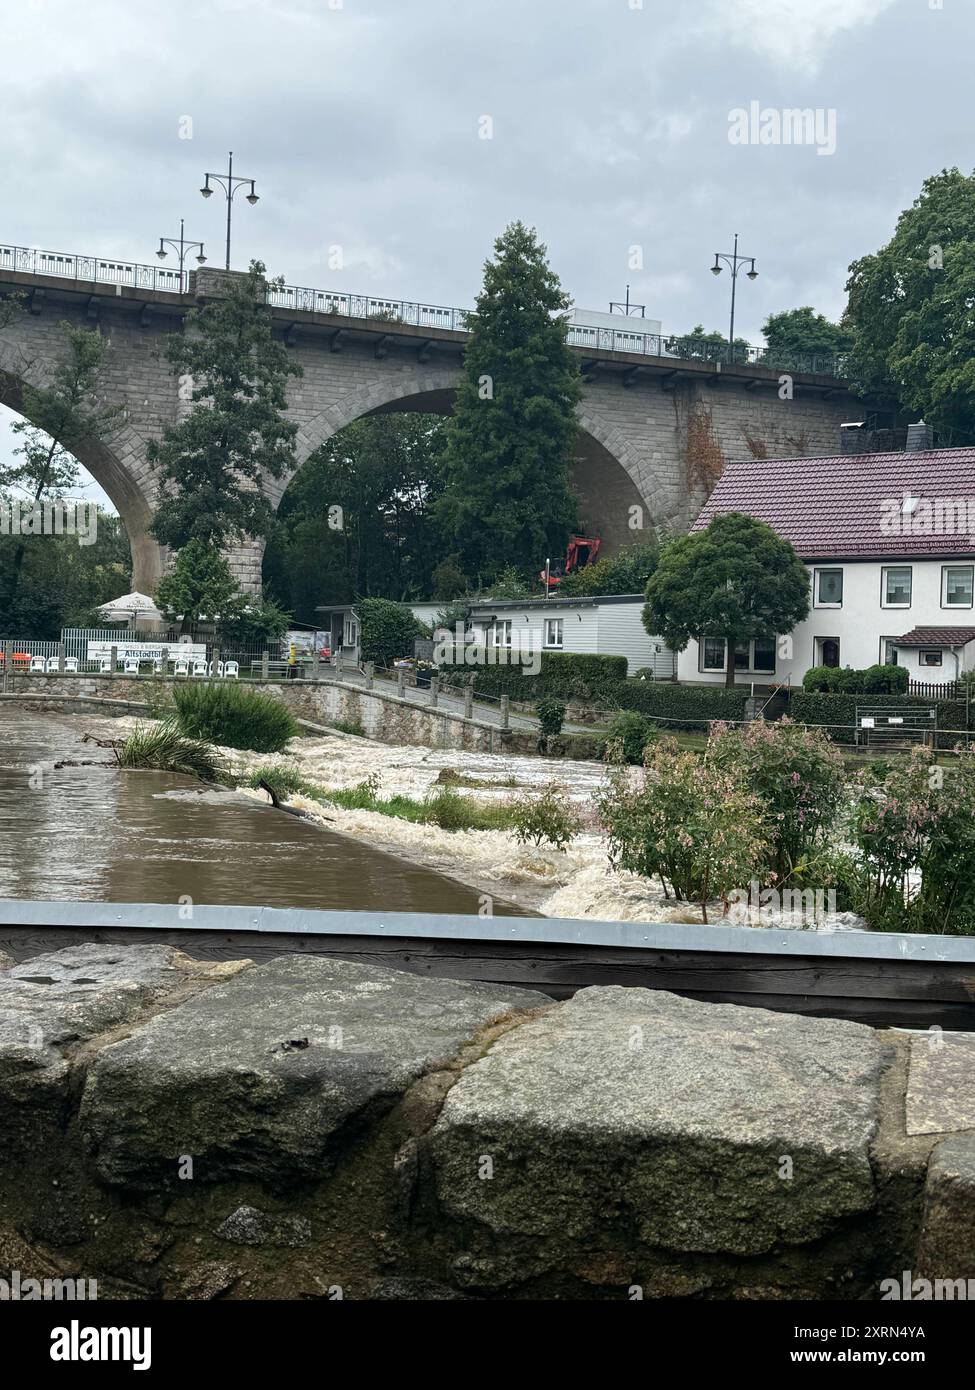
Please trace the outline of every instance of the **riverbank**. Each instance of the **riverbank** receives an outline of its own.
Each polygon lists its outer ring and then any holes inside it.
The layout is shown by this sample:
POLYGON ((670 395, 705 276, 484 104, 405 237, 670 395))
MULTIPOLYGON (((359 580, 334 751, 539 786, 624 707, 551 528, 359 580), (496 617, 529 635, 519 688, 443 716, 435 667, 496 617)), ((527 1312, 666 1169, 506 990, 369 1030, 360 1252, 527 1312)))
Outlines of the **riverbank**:
MULTIPOLYGON (((339 732, 294 739, 283 754, 268 755, 220 749, 234 775, 242 778, 267 765, 293 769, 327 801, 295 793, 286 804, 323 828, 452 878, 482 896, 482 911, 489 914, 494 898, 546 916, 641 922, 685 922, 703 925, 699 906, 665 897, 659 885, 609 866, 606 836, 598 829, 592 799, 605 782, 606 768, 600 763, 383 744, 339 732), (485 801, 506 800, 557 781, 579 816, 583 828, 564 852, 519 844, 510 830, 449 830, 367 810, 345 808, 326 800, 330 791, 352 788, 372 777, 381 796, 422 798, 443 785, 454 785, 463 796, 485 801)), ((723 919, 721 902, 709 903, 708 922, 763 926, 791 926, 790 916, 770 910, 750 924, 747 908, 735 908, 723 919)), ((74 715, 65 717, 98 738, 119 738, 132 730, 138 720, 74 715)), ((864 929, 865 923, 851 913, 826 914, 812 929, 833 930, 864 929)), ((241 788, 241 794, 267 804, 266 792, 241 788)))

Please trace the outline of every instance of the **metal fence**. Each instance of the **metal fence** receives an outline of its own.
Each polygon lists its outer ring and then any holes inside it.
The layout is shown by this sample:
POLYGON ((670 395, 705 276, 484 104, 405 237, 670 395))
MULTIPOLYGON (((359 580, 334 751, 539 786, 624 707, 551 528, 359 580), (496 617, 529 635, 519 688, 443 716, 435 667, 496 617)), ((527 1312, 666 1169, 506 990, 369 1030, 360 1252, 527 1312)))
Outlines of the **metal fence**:
MULTIPOLYGON (((812 373, 842 378, 844 363, 842 357, 817 353, 782 354, 736 341, 732 350, 727 341, 690 335, 636 333, 631 326, 617 329, 571 324, 567 339, 572 346, 653 357, 713 363, 717 371, 722 365, 763 367, 778 371, 812 373)), ((267 302, 274 307, 463 332, 470 331, 471 310, 372 295, 289 285, 268 285, 267 302)), ((190 289, 192 273, 117 259, 0 244, 0 268, 19 272, 179 294, 190 289)))

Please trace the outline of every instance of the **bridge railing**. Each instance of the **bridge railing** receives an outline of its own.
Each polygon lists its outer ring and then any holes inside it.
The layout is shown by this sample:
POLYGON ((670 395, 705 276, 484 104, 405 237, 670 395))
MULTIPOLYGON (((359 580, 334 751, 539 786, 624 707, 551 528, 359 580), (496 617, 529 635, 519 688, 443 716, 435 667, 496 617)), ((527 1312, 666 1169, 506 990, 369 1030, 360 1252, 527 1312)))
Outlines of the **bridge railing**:
MULTIPOLYGON (((571 346, 679 360, 712 362, 716 365, 757 366, 779 371, 813 373, 836 377, 843 376, 843 358, 817 353, 783 353, 737 341, 730 353, 728 342, 710 337, 639 333, 629 327, 616 329, 570 325, 567 338, 571 346)), ((421 302, 287 285, 268 285, 267 300, 274 307, 404 324, 424 328, 470 332, 472 311, 421 302)), ((105 258, 0 244, 0 269, 179 294, 190 289, 190 272, 105 258)))

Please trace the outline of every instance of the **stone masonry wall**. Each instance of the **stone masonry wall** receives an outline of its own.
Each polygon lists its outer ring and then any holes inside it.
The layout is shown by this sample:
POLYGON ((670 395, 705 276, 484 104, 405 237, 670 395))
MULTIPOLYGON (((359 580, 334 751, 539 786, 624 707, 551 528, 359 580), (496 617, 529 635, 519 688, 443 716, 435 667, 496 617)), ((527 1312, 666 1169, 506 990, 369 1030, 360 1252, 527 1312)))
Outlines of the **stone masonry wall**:
MULTIPOLYGON (((490 752, 501 751, 502 731, 496 726, 475 720, 466 720, 459 714, 433 710, 385 692, 341 685, 323 679, 319 681, 249 682, 248 687, 282 700, 298 718, 321 724, 359 724, 366 736, 391 744, 490 752)), ((169 698, 173 681, 124 677, 36 675, 16 674, 9 678, 6 693, 14 697, 37 698, 45 696, 83 701, 90 698, 144 704, 154 692, 154 698, 169 698)), ((538 737, 532 735, 529 746, 533 749, 538 737)))
POLYGON ((438 979, 325 957, 281 956, 267 963, 195 961, 169 946, 85 944, 43 955, 34 944, 22 961, 0 960, 0 1279, 95 1279, 99 1297, 189 1299, 649 1298, 878 1299, 884 1280, 975 1278, 975 1146, 970 1035, 918 1036, 876 1032, 862 1025, 693 1002, 668 993, 616 987, 585 989, 563 1004, 526 990, 438 979))
MULTIPOLYGON (((862 417, 863 411, 841 391, 833 400, 798 388, 794 400, 783 402, 768 384, 750 390, 746 379, 717 375, 674 389, 661 389, 660 378, 643 375, 626 387, 620 373, 598 370, 585 384, 579 415, 581 431, 576 472, 586 524, 606 537, 608 550, 641 537, 631 529, 630 506, 644 505, 643 528, 683 529, 692 521, 726 459, 837 452, 841 421, 862 417)), ((154 306, 142 316, 102 295, 91 301, 92 318, 84 310, 42 302, 38 312, 21 316, 5 331, 0 347, 0 402, 18 409, 22 383, 45 384, 64 351, 61 319, 100 327, 108 347, 100 388, 103 400, 125 405, 125 422, 106 444, 82 446, 77 455, 117 505, 133 544, 134 588, 152 594, 166 559, 147 531, 158 497, 158 480, 146 458, 146 447, 188 407, 179 400, 178 385, 165 358, 166 337, 179 328, 178 306, 154 306)), ((462 368, 457 343, 440 343, 421 361, 423 344, 415 338, 399 338, 393 325, 382 356, 368 343, 295 333, 290 348, 305 373, 289 386, 289 413, 298 425, 297 467, 338 430, 367 413, 391 409, 447 411, 462 368)), ((258 541, 232 550, 231 561, 242 587, 252 592, 260 588, 262 545, 258 541)), ((276 507, 290 478, 268 480, 267 491, 276 507)))

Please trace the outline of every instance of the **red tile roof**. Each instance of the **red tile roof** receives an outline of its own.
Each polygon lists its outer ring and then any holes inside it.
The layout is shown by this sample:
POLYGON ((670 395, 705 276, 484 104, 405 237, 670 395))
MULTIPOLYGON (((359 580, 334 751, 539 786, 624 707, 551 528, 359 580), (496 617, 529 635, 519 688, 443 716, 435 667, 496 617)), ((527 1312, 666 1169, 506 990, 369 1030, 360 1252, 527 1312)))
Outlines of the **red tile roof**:
POLYGON ((975 554, 975 448, 785 459, 751 459, 729 462, 691 531, 702 530, 716 515, 738 511, 762 520, 791 542, 800 556, 811 559, 937 556, 975 554), (911 516, 902 516, 901 505, 905 494, 922 501, 911 516), (925 534, 925 515, 932 515, 932 534, 925 534), (945 501, 964 504, 956 510, 943 508, 945 501), (943 503, 940 525, 933 503, 943 503), (922 500, 930 501, 933 510, 926 514, 922 500))
POLYGON ((962 646, 975 639, 975 627, 916 627, 904 636, 894 640, 894 645, 921 647, 936 646, 949 647, 962 646))

